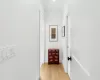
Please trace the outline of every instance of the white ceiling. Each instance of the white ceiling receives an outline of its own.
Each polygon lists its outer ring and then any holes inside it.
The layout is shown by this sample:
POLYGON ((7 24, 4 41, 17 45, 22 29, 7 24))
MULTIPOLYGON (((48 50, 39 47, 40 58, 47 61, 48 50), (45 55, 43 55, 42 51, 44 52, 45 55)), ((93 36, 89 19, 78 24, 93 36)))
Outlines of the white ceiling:
POLYGON ((54 2, 51 0, 41 0, 43 4, 45 10, 62 10, 65 2, 66 1, 68 0, 57 0, 54 2))

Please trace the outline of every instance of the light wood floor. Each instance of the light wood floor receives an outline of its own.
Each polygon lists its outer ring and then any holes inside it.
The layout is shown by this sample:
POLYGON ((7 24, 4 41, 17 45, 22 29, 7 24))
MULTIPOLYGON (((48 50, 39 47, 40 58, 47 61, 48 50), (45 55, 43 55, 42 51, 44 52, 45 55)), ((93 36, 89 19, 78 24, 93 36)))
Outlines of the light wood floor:
POLYGON ((45 64, 43 64, 40 70, 40 76, 41 80, 70 80, 68 74, 65 73, 64 69, 62 64, 57 65, 55 64, 48 65, 46 62, 45 64))

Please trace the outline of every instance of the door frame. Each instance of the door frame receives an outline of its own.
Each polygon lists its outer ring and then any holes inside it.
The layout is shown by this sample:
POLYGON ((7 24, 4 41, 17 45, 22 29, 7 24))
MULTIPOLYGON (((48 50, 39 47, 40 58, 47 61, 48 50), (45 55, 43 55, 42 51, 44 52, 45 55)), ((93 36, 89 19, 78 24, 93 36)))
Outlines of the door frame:
MULTIPOLYGON (((40 69, 43 63, 44 64, 44 61, 45 61, 45 28, 43 28, 41 27, 41 19, 42 19, 41 10, 39 10, 39 54, 40 54, 40 61, 39 64, 40 64, 40 69), (44 42, 44 45, 41 45, 42 42, 41 41, 42 38, 44 38, 44 41, 43 42, 44 42), (43 32, 42 29, 44 30, 44 36, 42 35, 43 37, 41 37, 41 32, 43 32), (40 48, 43 47, 43 49, 40 48), (41 51, 42 50, 42 51, 41 51)), ((44 23, 43 23, 44 24, 44 23)), ((45 26, 45 25, 44 26, 45 26)))
POLYGON ((66 33, 67 37, 66 35, 67 48, 67 69, 69 77, 70 75, 70 59, 68 62, 68 57, 71 57, 70 46, 71 48, 70 39, 71 39, 70 35, 71 31, 70 33, 71 27, 69 23, 70 23, 70 18, 68 14, 66 16, 66 33))

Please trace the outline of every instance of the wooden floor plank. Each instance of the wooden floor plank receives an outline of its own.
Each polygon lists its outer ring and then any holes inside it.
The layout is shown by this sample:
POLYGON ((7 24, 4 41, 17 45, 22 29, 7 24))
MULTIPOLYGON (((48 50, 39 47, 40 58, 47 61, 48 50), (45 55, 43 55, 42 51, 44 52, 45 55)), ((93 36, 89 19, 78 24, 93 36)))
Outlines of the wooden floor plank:
POLYGON ((65 73, 64 69, 62 64, 56 65, 58 64, 53 64, 49 65, 46 63, 42 65, 40 70, 40 74, 41 80, 70 80, 69 76, 67 76, 69 75, 65 73))

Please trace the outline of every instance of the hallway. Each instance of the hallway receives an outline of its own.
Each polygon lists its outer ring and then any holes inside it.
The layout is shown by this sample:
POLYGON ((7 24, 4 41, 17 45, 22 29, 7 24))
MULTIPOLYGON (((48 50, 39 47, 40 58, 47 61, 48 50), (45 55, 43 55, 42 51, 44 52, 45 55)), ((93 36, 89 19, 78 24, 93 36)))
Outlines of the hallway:
POLYGON ((0 0, 0 80, 39 80, 41 77, 41 80, 100 80, 100 0, 0 0), (53 63, 49 66, 48 63, 53 63))
POLYGON ((68 74, 65 73, 64 69, 62 64, 57 65, 55 64, 48 65, 48 63, 45 63, 41 66, 40 73, 41 80, 70 80, 68 74))

